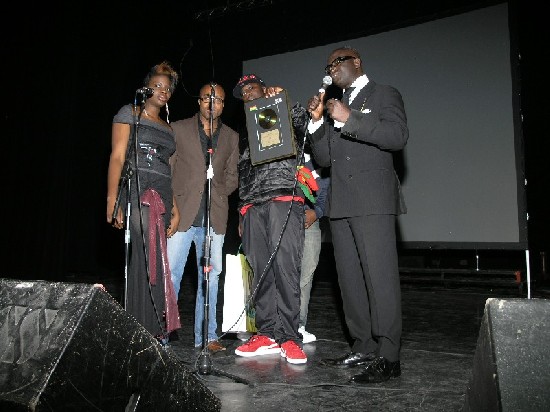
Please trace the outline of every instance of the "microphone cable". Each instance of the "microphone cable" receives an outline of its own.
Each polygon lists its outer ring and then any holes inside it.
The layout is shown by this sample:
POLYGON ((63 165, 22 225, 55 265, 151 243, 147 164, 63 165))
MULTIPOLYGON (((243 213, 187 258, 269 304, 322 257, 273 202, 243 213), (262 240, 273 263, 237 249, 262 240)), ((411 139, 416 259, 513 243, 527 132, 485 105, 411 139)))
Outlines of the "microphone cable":
MULTIPOLYGON (((296 194, 296 190, 298 181, 296 172, 292 191, 292 198, 280 234, 274 249, 269 258, 259 278, 255 288, 251 291, 237 320, 229 327, 227 332, 223 333, 220 337, 220 339, 235 327, 246 312, 248 307, 251 305, 260 285, 272 263, 272 262, 278 251, 285 231, 287 226, 292 209, 292 207, 296 202, 294 198, 296 194)), ((304 157, 305 145, 308 132, 306 123, 303 140, 299 151, 296 156, 297 164, 297 173, 298 167, 304 164, 304 157)), ((241 250, 241 245, 238 249, 241 250)))

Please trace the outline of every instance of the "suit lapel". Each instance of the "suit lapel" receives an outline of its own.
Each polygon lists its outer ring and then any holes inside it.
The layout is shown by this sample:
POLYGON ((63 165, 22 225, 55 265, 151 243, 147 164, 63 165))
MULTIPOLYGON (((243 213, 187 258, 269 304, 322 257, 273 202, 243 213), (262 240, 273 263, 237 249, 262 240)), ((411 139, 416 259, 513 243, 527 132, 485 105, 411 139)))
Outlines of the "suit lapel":
POLYGON ((366 107, 366 103, 369 97, 371 96, 375 89, 376 83, 373 81, 369 81, 366 86, 361 89, 351 104, 350 107, 354 109, 362 110, 366 107))
POLYGON ((186 130, 185 129, 180 138, 182 143, 182 152, 185 153, 188 162, 193 164, 195 168, 196 167, 204 167, 204 158, 205 158, 200 140, 199 134, 198 115, 195 115, 192 119, 186 130))

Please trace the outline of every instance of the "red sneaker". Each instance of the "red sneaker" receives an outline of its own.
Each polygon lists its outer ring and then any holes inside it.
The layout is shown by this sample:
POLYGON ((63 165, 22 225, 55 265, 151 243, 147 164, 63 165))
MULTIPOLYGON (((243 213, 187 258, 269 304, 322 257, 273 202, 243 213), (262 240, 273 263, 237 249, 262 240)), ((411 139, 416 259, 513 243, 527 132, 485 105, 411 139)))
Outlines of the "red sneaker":
POLYGON ((300 346, 290 339, 289 341, 284 342, 281 346, 280 353, 282 357, 286 358, 287 362, 294 364, 302 364, 307 362, 307 357, 300 346))
POLYGON ((266 336, 262 335, 253 335, 247 342, 240 346, 235 349, 235 354, 240 356, 247 357, 259 356, 264 355, 278 353, 281 351, 280 346, 272 339, 266 336))

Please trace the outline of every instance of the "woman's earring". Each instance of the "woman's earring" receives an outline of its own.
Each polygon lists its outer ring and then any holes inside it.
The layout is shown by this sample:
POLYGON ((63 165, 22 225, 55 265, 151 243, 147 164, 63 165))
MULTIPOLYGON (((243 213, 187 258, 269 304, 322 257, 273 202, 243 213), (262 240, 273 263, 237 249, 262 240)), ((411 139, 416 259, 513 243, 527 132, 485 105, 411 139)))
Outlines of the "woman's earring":
POLYGON ((169 110, 168 103, 166 103, 165 107, 166 105, 167 119, 167 123, 170 123, 169 118, 169 110))

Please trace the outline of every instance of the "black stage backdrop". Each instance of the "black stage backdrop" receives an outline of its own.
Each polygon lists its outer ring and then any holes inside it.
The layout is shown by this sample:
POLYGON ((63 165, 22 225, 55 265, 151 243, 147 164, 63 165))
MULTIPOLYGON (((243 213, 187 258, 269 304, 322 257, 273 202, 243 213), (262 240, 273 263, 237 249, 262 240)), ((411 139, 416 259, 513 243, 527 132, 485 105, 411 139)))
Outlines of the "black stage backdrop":
MULTIPOLYGON (((511 89, 518 92, 525 174, 528 182, 526 209, 529 215, 528 243, 531 250, 548 250, 548 221, 544 200, 548 187, 548 143, 543 130, 543 122, 549 110, 542 88, 548 61, 548 24, 541 6, 518 1, 504 2, 466 0, 361 2, 364 12, 355 1, 218 1, 188 2, 166 0, 157 2, 141 1, 108 3, 14 4, 6 7, 4 16, 14 22, 1 27, 4 92, 1 117, 3 140, 7 145, 4 151, 5 177, 2 185, 4 205, 3 277, 53 280, 73 276, 123 276, 124 252, 123 234, 106 224, 105 197, 112 117, 122 105, 133 101, 135 90, 141 86, 143 77, 152 65, 167 58, 181 73, 182 79, 170 103, 170 119, 174 120, 190 116, 197 111, 196 93, 202 84, 215 80, 226 88, 227 95, 223 120, 239 131, 245 124, 242 102, 231 97, 231 90, 242 72, 245 61, 334 44, 346 44, 354 39, 383 36, 418 25, 501 4, 507 4, 511 19, 517 26, 510 36, 510 49, 518 51, 518 66, 507 66, 512 72, 519 69, 518 84, 511 89), (339 13, 358 17, 347 24, 336 18, 339 13)), ((295 76, 313 78, 315 85, 312 94, 319 86, 325 61, 319 60, 320 66, 310 73, 295 72, 295 76)), ((225 243, 230 247, 239 244, 234 211, 225 243)), ((432 73, 410 73, 410 81, 421 85, 432 73)), ((387 82, 403 88, 403 79, 388 75, 387 82)), ((509 212, 514 205, 495 205, 494 213, 509 212)), ((508 230, 521 234, 520 222, 508 230)), ((517 120, 508 117, 504 121, 508 124, 517 120)), ((284 71, 293 72, 293 67, 284 67, 284 71)), ((510 242, 506 235, 498 241, 510 242)), ((415 108, 408 106, 408 113, 414 113, 415 108)))

